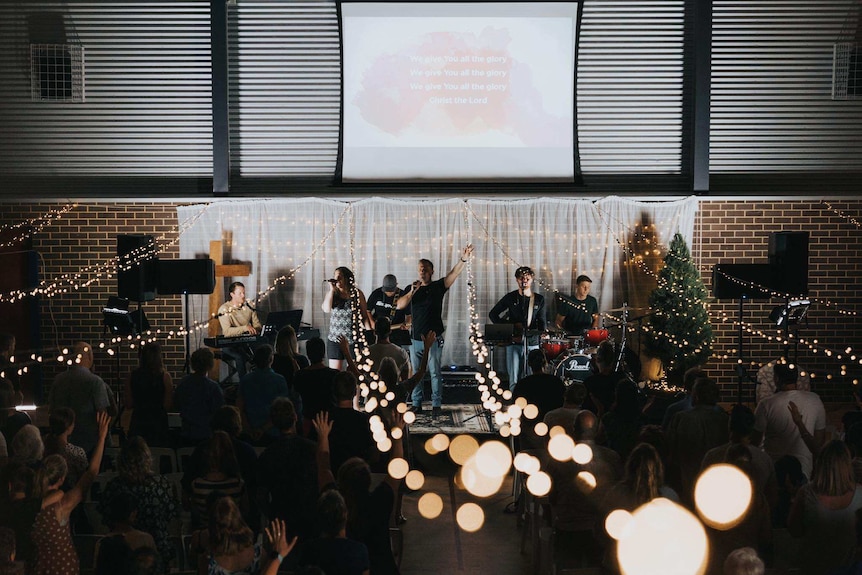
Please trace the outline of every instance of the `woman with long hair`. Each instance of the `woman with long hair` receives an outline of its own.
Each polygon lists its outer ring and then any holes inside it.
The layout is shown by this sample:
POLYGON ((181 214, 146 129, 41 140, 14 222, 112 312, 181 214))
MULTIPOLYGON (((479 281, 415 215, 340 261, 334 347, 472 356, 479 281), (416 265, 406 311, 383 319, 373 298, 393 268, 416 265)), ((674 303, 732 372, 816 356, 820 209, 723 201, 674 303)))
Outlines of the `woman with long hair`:
POLYGON ((224 431, 216 431, 206 445, 204 451, 202 475, 193 479, 191 485, 191 502, 193 507, 195 522, 203 525, 207 523, 208 502, 214 492, 232 498, 243 512, 248 513, 248 507, 244 483, 230 436, 224 431))
POLYGON ((335 269, 334 278, 329 280, 330 288, 325 297, 321 306, 324 313, 331 314, 327 342, 327 354, 330 368, 342 370, 346 358, 339 344, 339 337, 344 337, 351 346, 354 342, 354 335, 358 335, 362 329, 370 329, 368 318, 366 299, 362 291, 356 287, 354 274, 349 268, 341 266, 335 269))
POLYGON ((170 483, 162 476, 152 472, 152 456, 146 441, 140 437, 131 437, 122 448, 117 460, 118 476, 109 482, 99 500, 99 511, 104 517, 110 513, 109 502, 120 493, 128 493, 135 497, 139 503, 139 509, 136 527, 152 535, 164 566, 174 557, 175 551, 168 537, 168 524, 177 515, 178 509, 170 483))
POLYGON ((68 438, 74 429, 75 421, 75 413, 71 408, 61 407, 51 411, 49 418, 49 433, 45 439, 45 455, 60 454, 66 461, 68 469, 66 483, 66 487, 70 488, 75 485, 88 466, 88 461, 84 449, 69 442, 68 438))
POLYGON ((262 543, 255 543, 254 533, 243 520, 242 515, 234 500, 229 497, 219 497, 212 502, 209 511, 208 527, 192 534, 191 548, 201 551, 197 556, 198 575, 275 575, 280 564, 296 544, 296 537, 287 542, 284 521, 274 520, 265 531, 270 548, 278 554, 274 558, 263 552, 262 543))
POLYGON ((82 501, 98 473, 104 449, 105 439, 109 430, 110 417, 104 412, 100 412, 96 415, 98 430, 98 438, 88 468, 71 490, 64 492, 62 487, 66 479, 67 469, 66 460, 59 454, 50 455, 46 458, 37 474, 36 487, 36 496, 41 498, 41 508, 34 521, 31 537, 36 556, 32 571, 33 575, 77 575, 80 571, 79 559, 72 540, 70 516, 75 507, 82 501))
POLYGON ((816 575, 830 573, 853 562, 856 545, 854 532, 856 511, 862 508, 862 487, 855 482, 849 449, 842 441, 834 440, 826 444, 816 456, 810 482, 799 489, 792 503, 788 519, 788 528, 793 537, 801 537, 800 568, 807 575, 816 575))
POLYGON ((150 446, 169 446, 168 412, 171 408, 173 392, 173 380, 164 365, 161 346, 157 343, 149 343, 140 347, 139 366, 130 375, 126 383, 124 395, 125 408, 133 409, 129 429, 129 436, 142 436, 150 446))

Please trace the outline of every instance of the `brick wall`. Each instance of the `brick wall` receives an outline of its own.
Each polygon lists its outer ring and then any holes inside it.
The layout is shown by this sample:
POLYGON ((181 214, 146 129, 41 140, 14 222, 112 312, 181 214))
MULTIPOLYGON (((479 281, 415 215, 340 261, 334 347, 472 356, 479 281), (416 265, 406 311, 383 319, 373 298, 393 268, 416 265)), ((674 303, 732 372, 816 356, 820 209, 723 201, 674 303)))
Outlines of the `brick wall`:
MULTIPOLYGON (((862 310, 859 284, 862 273, 862 229, 816 200, 756 201, 742 200, 702 201, 696 223, 695 246, 690 246, 710 288, 712 266, 717 262, 766 263, 768 255, 768 235, 770 231, 810 231, 809 287, 812 297, 833 302, 842 309, 862 310)), ((95 202, 83 204, 32 237, 32 248, 42 255, 41 279, 51 279, 103 263, 116 254, 117 234, 153 234, 163 246, 176 240, 176 205, 172 203, 125 203, 95 202)), ((46 357, 53 357, 57 349, 81 338, 95 343, 106 340, 100 312, 108 296, 116 293, 116 281, 111 268, 99 281, 85 289, 43 299, 41 303, 41 334, 46 357)), ((732 324, 738 313, 738 300, 721 300, 710 305, 713 317, 729 316, 730 322, 714 321, 715 352, 729 355, 728 359, 712 359, 706 368, 720 382, 723 402, 737 397, 736 356, 738 341, 736 329, 732 324)), ((799 333, 802 337, 819 340, 819 346, 841 353, 845 347, 862 347, 862 320, 815 303, 799 333)), ((803 346, 799 350, 799 364, 815 373, 815 386, 827 401, 846 401, 854 378, 862 378, 862 366, 848 358, 826 357, 803 346), (848 365, 847 376, 840 376, 841 365, 848 365)), ((182 326, 182 304, 180 296, 168 296, 142 305, 152 325, 170 329, 182 326)), ((97 349, 95 370, 114 385, 125 377, 136 362, 134 352, 124 348, 119 355, 119 370, 116 359, 97 349)), ((782 344, 748 333, 742 340, 752 374, 762 363, 778 357, 783 351, 782 344)), ((62 207, 62 203, 0 204, 0 222, 11 224, 42 215, 49 210, 62 207)), ((768 313, 779 301, 765 302, 758 300, 744 304, 744 320, 760 330, 769 331, 768 313)), ((167 369, 179 376, 184 362, 182 338, 165 340, 167 369)), ((862 199, 832 202, 834 208, 862 221, 862 199)), ((54 361, 45 361, 42 380, 48 385, 60 366, 54 361)), ((744 399, 751 400, 754 395, 753 383, 744 383, 744 399)), ((168 247, 166 257, 178 257, 177 245, 168 247)), ((14 325, 0 328, 15 331, 14 325)))

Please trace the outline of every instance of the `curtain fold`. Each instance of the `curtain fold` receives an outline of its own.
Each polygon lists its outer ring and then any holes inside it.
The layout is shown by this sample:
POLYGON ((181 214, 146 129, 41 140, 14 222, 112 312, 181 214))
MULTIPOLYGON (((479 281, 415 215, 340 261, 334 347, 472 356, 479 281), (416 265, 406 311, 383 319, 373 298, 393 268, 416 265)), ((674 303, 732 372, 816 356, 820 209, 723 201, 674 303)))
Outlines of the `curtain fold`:
MULTIPOLYGON (((476 247, 471 265, 451 288, 444 304, 445 344, 443 362, 455 364, 473 364, 468 342, 470 316, 467 280, 472 279, 476 288, 476 306, 480 327, 486 323, 489 309, 506 293, 516 288, 513 273, 519 265, 531 265, 537 273, 537 291, 546 295, 549 325, 553 322, 559 294, 567 297, 573 292, 576 276, 586 273, 593 281, 592 291, 602 310, 619 307, 634 291, 655 281, 638 266, 629 265, 634 247, 641 248, 643 221, 652 222, 659 253, 677 231, 692 245, 697 199, 691 198, 670 202, 645 202, 609 197, 597 201, 544 198, 511 201, 447 199, 430 201, 372 198, 351 202, 310 198, 213 202, 201 215, 202 204, 177 207, 179 222, 197 218, 180 239, 180 258, 207 257, 210 240, 224 239, 226 262, 250 262, 252 274, 242 280, 250 300, 262 293, 256 304, 262 316, 273 310, 304 309, 303 319, 326 335, 329 320, 320 307, 327 285, 322 281, 333 276, 336 266, 351 267, 365 296, 381 285, 384 274, 394 273, 404 288, 417 278, 418 258, 427 258, 435 264, 434 280, 444 276, 457 262, 462 248, 471 241, 476 247)), ((207 296, 190 296, 190 324, 207 320, 207 296)), ((192 348, 200 347, 206 329, 192 333, 192 348)))

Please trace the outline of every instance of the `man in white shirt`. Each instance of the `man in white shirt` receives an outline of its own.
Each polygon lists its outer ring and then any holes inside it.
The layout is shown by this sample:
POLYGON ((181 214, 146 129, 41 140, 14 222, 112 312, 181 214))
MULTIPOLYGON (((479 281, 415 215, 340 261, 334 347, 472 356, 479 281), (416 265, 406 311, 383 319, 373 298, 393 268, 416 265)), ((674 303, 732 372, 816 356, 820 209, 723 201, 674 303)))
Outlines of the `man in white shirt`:
POLYGON ((774 371, 777 393, 762 400, 757 406, 755 413, 755 423, 752 444, 758 445, 762 439, 764 449, 774 462, 785 455, 792 455, 798 459, 806 476, 811 477, 814 456, 824 443, 826 422, 824 405, 816 393, 797 389, 797 370, 794 366, 784 363, 776 363, 774 371))

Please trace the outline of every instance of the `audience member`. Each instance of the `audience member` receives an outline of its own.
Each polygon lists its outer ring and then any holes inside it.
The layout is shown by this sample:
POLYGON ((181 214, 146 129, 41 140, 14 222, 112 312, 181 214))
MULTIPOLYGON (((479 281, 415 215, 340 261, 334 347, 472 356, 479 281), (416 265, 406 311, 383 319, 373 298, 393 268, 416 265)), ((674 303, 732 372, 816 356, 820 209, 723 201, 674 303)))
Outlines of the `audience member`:
POLYGON ((716 410, 719 394, 717 384, 710 378, 699 378, 695 383, 692 390, 693 409, 680 412, 675 415, 667 431, 668 464, 675 472, 670 478, 679 480, 677 484, 670 483, 679 493, 683 501, 688 503, 692 501, 694 484, 699 474, 704 455, 711 449, 728 442, 728 415, 722 410, 716 410))
POLYGON ((288 387, 284 377, 274 372, 272 368, 273 356, 273 347, 265 343, 254 350, 254 361, 255 369, 242 377, 238 388, 237 405, 241 415, 245 434, 255 442, 262 444, 268 443, 271 438, 277 436, 278 431, 272 427, 269 415, 269 409, 274 399, 278 397, 288 397, 288 387))
POLYGON ((778 488, 778 502, 772 511, 773 523, 774 528, 786 528, 788 517, 792 503, 799 489, 809 481, 802 470, 799 460, 789 454, 775 462, 776 481, 778 488))
POLYGON ((762 400, 757 406, 755 412, 755 432, 752 438, 752 444, 759 445, 762 438, 764 449, 774 462, 784 455, 792 455, 798 459, 806 476, 811 478, 813 456, 824 442, 826 422, 824 405, 817 394, 797 388, 798 373, 794 366, 778 362, 774 367, 775 378, 779 392, 762 400))
POLYGON ((16 559, 28 565, 32 565, 35 559, 35 550, 30 536, 35 519, 41 508, 42 501, 36 486, 36 472, 29 466, 20 462, 12 462, 6 470, 6 477, 8 477, 8 499, 3 496, 3 506, 0 510, 0 525, 13 529, 16 539, 16 559))
POLYGON ((756 485, 751 473, 752 467, 751 453, 745 445, 738 443, 732 445, 726 450, 724 460, 720 462, 736 466, 752 483, 752 493, 749 505, 744 514, 733 524, 715 528, 710 526, 706 527, 710 549, 707 574, 712 575, 721 575, 726 558, 733 550, 744 547, 755 548, 761 557, 772 558, 773 540, 769 505, 763 492, 756 485))
POLYGON ((198 526, 207 524, 208 503, 213 493, 233 498, 244 517, 248 517, 249 509, 244 481, 241 476, 239 467, 231 440, 228 434, 223 431, 216 431, 206 443, 204 451, 202 474, 192 480, 190 497, 193 511, 192 515, 194 524, 198 526))
POLYGON ((289 536, 298 535, 302 541, 314 535, 315 504, 317 496, 317 469, 315 463, 315 444, 296 433, 296 413, 293 405, 288 398, 280 397, 273 401, 270 412, 273 427, 279 431, 279 437, 270 443, 258 459, 258 486, 257 501, 260 509, 269 518, 280 519, 285 522, 289 536))
POLYGON ((94 566, 94 575, 125 575, 129 570, 131 559, 132 550, 130 546, 123 536, 118 534, 111 534, 100 538, 96 543, 94 555, 95 559, 94 566))
POLYGON ((108 482, 99 501, 99 511, 104 517, 110 513, 109 502, 120 493, 130 493, 139 503, 137 527, 151 535, 156 543, 156 549, 165 565, 173 559, 175 551, 168 537, 168 523, 177 515, 178 509, 169 483, 164 477, 153 473, 151 452, 144 439, 140 437, 132 437, 122 448, 117 460, 118 476, 108 482))
POLYGON ((318 566, 328 575, 369 575, 369 551, 363 543, 347 538, 346 531, 348 516, 347 506, 343 497, 336 489, 329 489, 319 496, 317 507, 320 527, 320 536, 304 542, 300 551, 299 564, 305 566, 318 566))
POLYGON ((53 410, 49 417, 49 433, 45 439, 45 455, 60 454, 66 461, 68 470, 65 488, 69 489, 75 485, 88 466, 87 456, 83 448, 69 443, 68 438, 75 426, 75 414, 72 409, 63 407, 53 410))
POLYGON ((778 502, 778 487, 775 474, 775 467, 770 457, 760 448, 751 444, 751 439, 754 429, 755 416, 751 409, 741 404, 736 404, 732 407, 728 423, 729 437, 730 441, 726 444, 709 450, 704 456, 701 468, 705 469, 711 465, 722 462, 727 461, 727 451, 734 445, 743 445, 749 451, 751 460, 751 474, 756 488, 764 494, 771 508, 775 507, 778 502))
POLYGON ((547 363, 544 351, 540 349, 533 349, 528 353, 527 362, 531 373, 518 381, 514 387, 513 398, 523 398, 530 404, 535 405, 538 409, 538 416, 534 419, 521 418, 521 425, 522 431, 520 436, 522 440, 521 447, 525 449, 538 448, 544 444, 544 440, 537 437, 534 432, 534 428, 537 423, 543 420, 547 413, 562 406, 565 392, 565 385, 560 378, 555 375, 546 373, 547 363))
POLYGON ((585 444, 592 449, 592 458, 587 464, 579 464, 570 459, 563 462, 548 458, 546 466, 553 484, 549 495, 552 524, 557 533, 555 549, 556 559, 567 567, 578 566, 598 566, 601 556, 601 547, 594 534, 594 526, 602 519, 601 504, 607 491, 621 476, 622 464, 619 455, 611 449, 598 445, 595 440, 600 431, 600 420, 591 411, 583 410, 576 415, 573 427, 573 437, 578 444, 585 444))
POLYGON ((139 367, 131 373, 126 383, 124 397, 125 407, 133 410, 130 421, 129 436, 142 436, 150 446, 170 446, 168 423, 168 411, 172 408, 173 380, 164 365, 161 345, 157 343, 149 343, 140 347, 139 358, 139 367))
POLYGON ((856 484, 853 474, 849 450, 843 442, 834 440, 826 444, 817 455, 810 482, 801 488, 793 502, 788 519, 788 527, 792 536, 800 538, 800 570, 807 575, 825 575, 836 569, 849 565, 855 560, 856 540, 854 535, 856 512, 862 508, 862 486, 856 484))
POLYGON ((598 372, 590 374, 583 382, 588 392, 588 400, 585 405, 585 409, 589 409, 600 417, 610 408, 615 398, 616 383, 625 375, 615 370, 616 364, 616 353, 612 342, 606 340, 599 345, 594 356, 595 366, 598 372))
POLYGON ((312 429, 312 421, 315 415, 322 410, 328 412, 336 406, 334 382, 338 370, 328 367, 326 363, 326 345, 321 338, 312 338, 306 342, 306 349, 311 366, 299 371, 294 378, 294 385, 302 398, 301 427, 302 435, 308 436, 312 429))
POLYGON ((87 342, 78 342, 73 346, 70 356, 75 363, 68 370, 57 375, 50 390, 49 403, 51 410, 63 407, 71 408, 76 414, 75 428, 69 438, 72 443, 81 447, 89 454, 94 448, 97 440, 96 414, 106 410, 112 418, 118 414, 111 411, 111 402, 109 390, 102 378, 91 372, 94 361, 92 347, 87 342))
POLYGON ((673 418, 677 413, 690 410, 693 406, 692 395, 692 391, 695 381, 699 378, 707 377, 701 366, 696 366, 686 370, 683 376, 683 385, 685 392, 684 397, 678 401, 669 405, 666 409, 662 421, 662 428, 667 430, 673 418))
POLYGON ((643 422, 637 384, 626 378, 622 378, 616 383, 615 399, 611 407, 607 410, 602 418, 602 423, 605 430, 607 445, 619 454, 622 459, 626 459, 636 444, 640 429, 643 422))
POLYGON ((0 527, 0 573, 7 575, 24 575, 25 571, 25 564, 20 561, 16 561, 16 537, 15 533, 12 529, 5 527, 0 527))
MULTIPOLYGON (((319 485, 324 492, 334 486, 344 498, 348 510, 346 532, 347 536, 367 546, 371 572, 377 575, 397 575, 398 571, 391 548, 389 526, 401 482, 388 475, 371 491, 371 470, 367 463, 359 458, 350 458, 338 470, 336 482, 329 464, 329 438, 332 423, 324 412, 315 418, 315 427, 318 432, 317 456, 319 485)), ((403 434, 392 440, 392 458, 403 458, 403 434)), ((397 413, 392 416, 393 428, 404 429, 403 418, 397 413)))
POLYGON ((59 455, 48 456, 36 476, 37 497, 41 498, 41 508, 34 521, 31 538, 35 551, 35 561, 31 572, 35 575, 77 575, 80 571, 79 559, 72 540, 70 516, 73 509, 82 501, 99 471, 105 440, 109 427, 110 419, 105 412, 98 412, 96 416, 96 441, 88 469, 81 477, 75 487, 66 493, 61 488, 65 481, 67 469, 65 459, 59 455))
POLYGON ((44 444, 38 428, 31 424, 25 425, 14 435, 10 444, 10 460, 25 463, 34 463, 42 460, 44 456, 44 444))
MULTIPOLYGON (((214 501, 209 512, 209 523, 207 529, 196 532, 193 536, 192 546, 206 551, 198 555, 198 572, 210 575, 230 575, 234 574, 257 575, 264 572, 268 575, 273 575, 278 569, 270 570, 271 563, 276 562, 280 564, 281 560, 264 552, 261 542, 255 543, 254 533, 244 521, 235 501, 229 497, 220 497, 214 501)), ((276 542, 284 536, 284 530, 277 522, 273 522, 267 532, 269 542, 273 543, 273 533, 278 533, 276 542)), ((296 541, 294 541, 288 546, 277 546, 280 558, 289 553, 296 541)))
POLYGON ((557 426, 562 427, 568 434, 572 430, 575 418, 580 411, 583 403, 587 396, 587 391, 583 383, 576 381, 569 385, 566 389, 563 400, 563 405, 546 413, 543 419, 549 430, 557 426))
POLYGON ((358 411, 353 408, 353 402, 357 392, 357 384, 354 375, 348 372, 340 372, 335 379, 335 388, 337 404, 336 408, 331 411, 330 416, 333 425, 329 440, 331 451, 331 461, 332 469, 337 471, 344 462, 353 457, 359 457, 367 461, 376 454, 375 443, 372 437, 369 423, 370 415, 364 411, 358 411))
POLYGON ((398 366, 401 379, 406 379, 409 375, 410 369, 409 354, 400 346, 390 342, 391 328, 391 323, 389 317, 379 317, 375 322, 374 331, 377 337, 377 342, 373 344, 369 347, 369 357, 371 361, 371 370, 377 374, 382 360, 387 357, 392 358, 398 366))
MULTIPOLYGON (((155 549, 155 543, 151 534, 137 529, 135 525, 137 521, 139 506, 138 502, 132 494, 127 492, 121 492, 114 496, 107 504, 107 514, 102 518, 111 531, 104 537, 108 538, 115 536, 122 539, 128 548, 127 563, 133 550, 144 547, 155 549)), ((101 561, 100 548, 101 541, 97 541, 94 553, 96 560, 95 568, 98 573, 101 561)), ((119 567, 126 569, 128 565, 124 564, 119 567)))
POLYGON ((758 556, 755 550, 749 547, 743 547, 735 550, 728 555, 724 563, 723 571, 724 575, 764 575, 765 571, 765 564, 758 556))
POLYGON ((293 379, 296 373, 300 370, 308 367, 310 363, 307 357, 299 353, 297 336, 293 327, 289 325, 281 329, 278 333, 275 344, 275 353, 273 359, 272 369, 278 374, 285 378, 288 388, 288 397, 293 402, 298 412, 302 412, 301 403, 301 397, 295 387, 293 379))
POLYGON ((11 402, 10 407, 23 403, 23 393, 21 388, 17 370, 12 362, 15 352, 16 340, 15 336, 9 333, 0 333, 0 379, 4 379, 11 389, 12 392, 6 400, 11 402))
POLYGON ((211 423, 212 418, 216 411, 225 404, 223 391, 220 386, 207 375, 214 365, 214 354, 209 348, 200 348, 191 354, 190 362, 192 373, 185 376, 177 387, 174 400, 174 404, 180 415, 182 424, 181 437, 184 442, 189 445, 195 445, 209 438, 212 434, 211 423))

